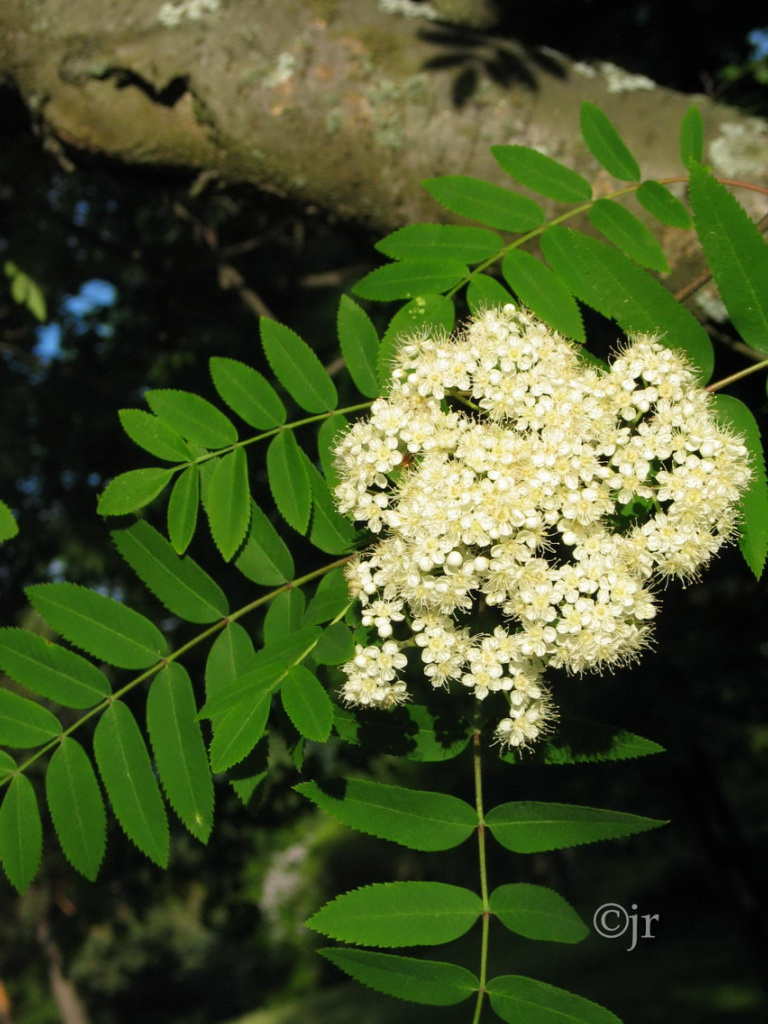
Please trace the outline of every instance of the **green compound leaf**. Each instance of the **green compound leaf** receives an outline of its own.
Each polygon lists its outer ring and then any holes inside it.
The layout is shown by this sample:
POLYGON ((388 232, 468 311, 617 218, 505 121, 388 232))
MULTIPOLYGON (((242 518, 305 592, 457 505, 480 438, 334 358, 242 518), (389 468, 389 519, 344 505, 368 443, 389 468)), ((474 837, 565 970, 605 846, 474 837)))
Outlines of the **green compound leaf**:
POLYGON ((161 459, 171 462, 186 462, 192 458, 192 453, 188 445, 172 427, 156 416, 143 410, 135 409, 123 409, 118 413, 121 424, 127 435, 140 447, 161 459))
POLYGON ((379 337, 373 324, 365 311, 347 296, 343 295, 340 301, 337 319, 337 329, 341 352, 351 376, 360 393, 367 397, 374 398, 380 394, 377 377, 377 362, 379 346, 379 337))
POLYGON ((179 557, 162 535, 142 519, 129 528, 112 533, 113 542, 122 556, 151 591, 170 612, 189 622, 206 623, 217 621, 228 614, 229 608, 225 594, 210 576, 192 559, 179 557))
POLYGON ((27 596, 40 615, 56 632, 87 653, 116 667, 132 669, 148 668, 168 652, 166 640, 153 623, 140 614, 112 599, 80 585, 71 583, 36 584, 25 589, 27 596))
POLYGON ((98 498, 97 509, 102 516, 122 515, 137 511, 151 502, 166 486, 172 478, 174 470, 170 468, 149 467, 126 472, 114 478, 106 487, 98 498))
POLYGON ((444 176, 422 182, 429 194, 448 210, 491 227, 512 232, 524 232, 534 229, 545 221, 544 210, 535 202, 512 191, 476 178, 464 176, 444 176))
POLYGON ((265 731, 271 704, 272 691, 268 688, 246 705, 242 704, 224 715, 214 723, 214 734, 210 748, 211 770, 216 773, 222 772, 243 761, 256 746, 265 731))
POLYGON ((542 886, 524 883, 514 883, 498 887, 490 896, 490 909, 509 930, 530 939, 568 943, 579 943, 589 934, 589 930, 577 913, 564 898, 552 890, 542 886))
POLYGON ((294 564, 290 551, 268 518, 255 502, 252 501, 250 530, 243 547, 234 563, 237 569, 247 578, 259 584, 271 586, 283 584, 294 577, 294 564))
MULTIPOLYGON (((351 659, 355 652, 355 644, 352 632, 343 622, 337 622, 327 627, 321 635, 313 652, 313 657, 318 665, 339 665, 351 659)), ((352 603, 351 597, 348 603, 352 603)))
POLYGON ((310 601, 303 619, 303 626, 310 626, 327 622, 344 612, 350 603, 351 598, 342 567, 329 572, 321 578, 314 595, 310 601))
POLYGON ((347 518, 338 513, 326 482, 311 464, 309 470, 314 512, 310 534, 310 542, 318 549, 329 554, 346 554, 353 545, 356 535, 355 529, 347 518))
POLYGON ((482 913, 482 902, 479 896, 468 889, 437 882, 397 882, 371 885, 347 893, 328 903, 306 922, 306 926, 328 937, 352 943, 385 947, 398 947, 447 943, 465 934, 482 913))
POLYGON ((738 506, 742 521, 739 543, 742 554, 747 564, 757 579, 761 578, 768 552, 768 485, 766 481, 765 459, 759 425, 748 407, 732 396, 717 394, 713 398, 718 414, 722 421, 743 435, 751 457, 752 479, 738 506))
POLYGON ((691 217, 683 203, 670 193, 666 187, 655 181, 649 180, 643 182, 636 191, 635 196, 642 206, 662 222, 671 226, 683 229, 691 228, 692 224, 691 217))
POLYGON ((700 164, 703 156, 704 127, 701 112, 694 106, 690 106, 682 120, 680 134, 680 151, 682 163, 687 167, 692 163, 700 164))
POLYGON ((420 296, 403 306, 393 317, 382 340, 378 358, 379 380, 384 388, 391 375, 394 356, 405 339, 415 333, 427 330, 439 336, 444 332, 448 334, 453 329, 456 313, 454 303, 444 295, 433 294, 420 296))
POLYGON ((605 244, 571 229, 553 226, 542 235, 541 244, 544 254, 554 271, 578 298, 605 316, 615 319, 624 331, 645 332, 659 335, 659 343, 681 349, 698 368, 703 383, 711 376, 714 360, 711 342, 704 328, 686 308, 677 302, 665 287, 621 253, 605 244))
POLYGON ((209 367, 214 386, 222 400, 249 425, 258 429, 265 430, 276 427, 284 423, 286 419, 285 406, 275 390, 263 375, 251 367, 235 359, 223 357, 211 357, 209 367))
POLYGON ((333 704, 318 678, 304 666, 297 664, 288 669, 280 690, 282 703, 286 713, 299 733, 306 739, 323 743, 329 738, 333 722, 333 704))
POLYGON ((312 503, 312 491, 305 459, 292 431, 283 430, 273 438, 267 450, 267 469, 270 488, 278 510, 288 524, 300 533, 305 533, 308 527, 312 503))
POLYGON ((315 353, 299 335, 285 326, 272 320, 260 318, 260 330, 263 347, 270 365, 276 377, 301 408, 312 413, 331 411, 336 408, 338 400, 335 386, 315 353))
POLYGON ((501 1019, 509 1024, 579 1024, 621 1024, 620 1019, 602 1006, 575 994, 540 981, 520 976, 505 975, 494 978, 488 982, 487 989, 493 1009, 501 1019))
POLYGON ((765 290, 768 279, 768 247, 761 233, 735 198, 700 165, 691 164, 689 192, 697 233, 722 299, 733 323, 746 343, 764 353, 768 353, 768 295, 765 290))
POLYGON ((375 248, 391 258, 399 260, 440 259, 458 260, 463 264, 472 264, 494 257, 504 246, 504 241, 497 233, 484 228, 439 224, 416 224, 403 227, 388 235, 376 244, 375 248))
POLYGON ((502 265, 502 272, 506 280, 521 302, 552 327, 569 338, 582 342, 586 340, 580 310, 572 295, 550 268, 531 254, 520 249, 512 249, 505 256, 502 265))
POLYGON ((160 672, 152 683, 147 700, 147 726, 157 771, 168 801, 182 822, 192 834, 203 843, 207 842, 212 828, 214 799, 213 786, 189 674, 179 663, 173 662, 160 672))
POLYGON ((486 823, 499 843, 506 848, 519 853, 531 853, 565 848, 638 833, 666 824, 666 822, 626 813, 589 807, 556 803, 520 801, 497 806, 486 815, 486 823))
POLYGON ((19 531, 18 524, 6 502, 0 501, 0 544, 11 539, 17 535, 19 531))
POLYGON ((172 490, 167 511, 167 521, 169 538, 177 554, 183 554, 191 542, 195 532, 200 498, 200 472, 197 464, 192 464, 180 474, 172 490))
POLYGON ((256 655, 252 642, 247 632, 239 623, 231 622, 221 632, 211 647, 206 663, 205 674, 205 685, 206 695, 209 700, 217 696, 232 681, 248 672, 254 665, 256 655))
POLYGON ((453 964, 352 949, 328 948, 316 951, 357 981, 379 992, 412 1002, 440 1006, 454 1005, 467 999, 480 988, 478 980, 468 969, 453 964))
POLYGON ((46 775, 46 794, 52 820, 63 852, 73 867, 91 881, 95 880, 104 855, 106 844, 106 813, 100 788, 91 761, 79 743, 69 737, 64 737, 59 747, 50 760, 46 775))
POLYGON ((661 272, 669 272, 669 266, 664 253, 656 238, 643 223, 621 204, 609 199, 599 199, 592 206, 589 213, 590 223, 628 257, 642 266, 661 272))
POLYGON ((639 181, 641 177, 639 165, 608 117, 602 110, 589 101, 584 101, 581 108, 580 121, 581 131, 588 148, 597 161, 612 175, 622 181, 639 181))
POLYGON ((559 202, 574 203, 589 201, 592 197, 592 187, 584 177, 550 157, 529 147, 518 145, 496 145, 491 147, 492 154, 503 170, 520 183, 537 192, 559 202))
POLYGON ((339 475, 334 464, 334 448, 338 443, 339 435, 349 427, 349 421, 341 413, 336 413, 322 422, 318 432, 317 444, 319 459, 328 487, 332 489, 340 482, 339 475))
POLYGON ((148 390, 145 395, 146 400, 153 412, 163 420, 186 440, 210 449, 225 447, 237 442, 238 436, 235 426, 224 414, 207 400, 196 394, 180 390, 166 389, 148 390))
POLYGON ((0 668, 16 681, 42 697, 70 708, 91 708, 110 694, 112 688, 103 672, 79 655, 26 630, 14 628, 2 628, 0 632, 0 668))
POLYGON ((150 859, 161 867, 166 867, 169 853, 169 832, 165 808, 145 742, 131 712, 123 702, 116 701, 102 715, 94 733, 94 752, 100 775, 118 822, 129 839, 150 859))
POLYGON ((10 882, 19 893, 23 893, 28 887, 37 872, 42 854, 42 827, 38 805, 33 786, 25 775, 17 775, 8 786, 0 811, 0 860, 10 882))
POLYGON ((214 542, 225 561, 231 560, 243 541, 248 531, 251 511, 251 500, 249 487, 247 458, 243 448, 237 448, 218 460, 204 496, 204 504, 214 542))
POLYGON ((17 769, 16 761, 6 752, 0 749, 0 783, 4 783, 8 780, 9 776, 15 773, 17 769))
POLYGON ((467 302, 473 314, 481 313, 487 309, 513 302, 513 298, 508 291, 497 279, 485 274, 477 274, 472 277, 467 288, 467 302))
MULTIPOLYGON (((557 764, 592 763, 629 759, 663 752, 664 748, 658 744, 623 729, 574 717, 560 719, 556 734, 544 740, 526 759, 526 763, 557 764)), ((510 751, 502 756, 502 760, 512 763, 521 763, 523 754, 510 751)))
POLYGON ((297 588, 292 588, 277 595, 270 603, 263 622, 263 638, 265 646, 278 641, 285 635, 296 631, 301 628, 306 602, 303 592, 297 588))
POLYGON ((385 265, 372 271, 360 280, 352 289, 355 294, 365 299, 377 301, 391 301, 399 299, 409 299, 424 295, 446 291, 461 282, 469 273, 467 266, 455 260, 431 258, 433 259, 411 259, 385 265))
POLYGON ((0 744, 16 748, 31 748, 41 746, 62 733, 62 726, 52 713, 38 704, 6 689, 0 687, 0 744))
POLYGON ((328 781, 321 787, 315 782, 301 783, 294 788, 322 809, 333 815, 350 827, 379 838, 393 841, 412 849, 427 851, 447 850, 461 845, 478 827, 477 813, 468 803, 455 797, 440 793, 407 789, 363 780, 344 779, 328 781))

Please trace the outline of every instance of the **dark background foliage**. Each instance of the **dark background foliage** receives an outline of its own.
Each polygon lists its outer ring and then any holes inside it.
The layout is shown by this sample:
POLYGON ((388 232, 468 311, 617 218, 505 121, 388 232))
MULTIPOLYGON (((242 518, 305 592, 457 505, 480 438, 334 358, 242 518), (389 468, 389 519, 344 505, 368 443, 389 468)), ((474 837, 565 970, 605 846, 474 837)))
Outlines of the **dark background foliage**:
MULTIPOLYGON (((120 430, 116 409, 141 406, 143 388, 172 386, 212 396, 206 360, 221 353, 262 368, 256 315, 272 315, 301 333, 331 367, 336 359, 334 323, 340 293, 374 262, 370 238, 361 229, 254 191, 78 158, 70 171, 45 150, 15 95, 0 92, 0 254, 21 266, 43 286, 54 327, 42 332, 25 309, 0 296, 2 495, 18 513, 22 532, 0 555, 0 594, 4 625, 29 622, 21 588, 30 583, 66 577, 120 595, 153 616, 159 613, 119 561, 95 508, 96 494, 110 476, 143 464, 142 455, 120 430)), ((613 722, 663 743, 671 752, 642 762, 564 769, 527 764, 490 773, 488 803, 521 797, 585 802, 673 820, 665 830, 632 840, 548 857, 521 858, 496 850, 490 867, 496 884, 516 878, 552 884, 572 900, 588 921, 601 902, 620 902, 660 916, 655 938, 633 951, 594 936, 572 951, 497 936, 498 968, 564 985, 604 1003, 631 1022, 664 1021, 755 1024, 766 1019, 766 764, 768 748, 766 592, 731 550, 698 586, 665 593, 655 652, 618 677, 557 680, 562 709, 613 722)), ((339 980, 311 954, 311 940, 298 924, 328 895, 369 881, 409 877, 464 879, 474 870, 473 848, 421 859, 390 845, 353 837, 314 817, 290 790, 295 778, 288 751, 275 747, 269 752, 275 775, 268 803, 242 807, 224 781, 217 784, 218 821, 207 849, 176 831, 171 870, 165 874, 144 861, 112 826, 106 862, 96 885, 79 880, 50 843, 38 883, 23 899, 0 888, 0 974, 21 1023, 44 1024, 60 1019, 53 994, 59 969, 96 1024, 218 1022, 339 980)), ((706 91, 765 115, 766 93, 753 72, 747 32, 760 27, 749 5, 694 2, 613 4, 600 0, 551 1, 540 5, 497 2, 492 33, 581 58, 608 60, 683 91, 706 91)), ((344 1008, 369 1020, 467 1020, 467 1009, 439 1014, 345 991, 341 1004, 300 1003, 303 1018, 344 1019, 344 1008)), ((379 776, 462 794, 468 784, 463 760, 417 772, 378 758, 372 766, 379 776)), ((435 25, 468 88, 479 61, 471 30, 435 25)), ((360 753, 334 749, 325 754, 342 773, 367 763, 360 753)), ((485 48, 482 70, 499 78, 511 72, 485 48)), ((765 391, 755 383, 739 395, 763 413, 765 391)), ((221 576, 220 564, 204 542, 195 555, 221 576)))

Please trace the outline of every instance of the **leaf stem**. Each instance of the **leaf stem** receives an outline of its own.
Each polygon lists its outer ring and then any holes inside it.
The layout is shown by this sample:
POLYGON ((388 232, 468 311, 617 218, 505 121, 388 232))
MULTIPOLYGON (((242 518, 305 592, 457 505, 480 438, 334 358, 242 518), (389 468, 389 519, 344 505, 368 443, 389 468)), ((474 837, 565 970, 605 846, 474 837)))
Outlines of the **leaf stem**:
POLYGON ((754 373, 768 368, 768 358, 709 385, 704 389, 708 392, 713 393, 725 387, 738 380, 746 377, 754 373))
POLYGON ((485 837, 486 829, 484 818, 482 787, 482 761, 479 725, 476 721, 473 737, 473 755, 475 802, 478 818, 478 849, 481 895, 483 906, 479 982, 479 989, 472 1024, 479 1024, 483 1004, 486 991, 488 960, 490 914, 485 837))

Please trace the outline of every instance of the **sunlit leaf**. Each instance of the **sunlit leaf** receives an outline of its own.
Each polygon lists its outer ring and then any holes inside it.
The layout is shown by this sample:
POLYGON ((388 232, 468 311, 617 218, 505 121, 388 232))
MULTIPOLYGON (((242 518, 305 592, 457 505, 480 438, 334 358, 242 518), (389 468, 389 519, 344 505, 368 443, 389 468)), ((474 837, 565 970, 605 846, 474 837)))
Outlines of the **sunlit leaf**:
POLYGON ((17 748, 30 748, 41 746, 62 733, 62 726, 52 713, 40 705, 0 686, 0 744, 17 748))
POLYGON ((324 906, 306 923, 308 927, 328 937, 359 944, 389 947, 442 944, 460 937, 470 929, 482 912, 482 901, 478 895, 467 889, 439 882, 421 882, 413 881, 370 885, 342 895, 324 906))
POLYGON ((189 545, 195 532, 200 498, 200 472, 197 464, 192 464, 178 476, 172 489, 167 512, 167 521, 169 538, 177 554, 183 554, 189 545))
POLYGON ((153 623, 135 611, 112 599, 77 584, 69 583, 34 584, 26 589, 26 594, 37 611, 52 628, 70 642, 95 657, 117 667, 137 669, 150 667, 167 652, 166 640, 153 623))
POLYGON ((276 377, 301 408, 312 413, 320 413, 335 409, 338 400, 335 386, 315 353, 300 336, 281 323, 261 317, 260 326, 262 343, 269 363, 276 377))
POLYGON ((325 689, 315 675, 303 665, 299 664, 290 667, 282 683, 280 693, 284 710, 300 734, 307 739, 324 743, 329 737, 333 721, 333 705, 325 689))
POLYGON ((264 585, 279 585, 294 577, 294 565, 290 551, 268 518, 255 502, 251 502, 251 528, 244 544, 234 563, 237 569, 251 581, 264 585))
POLYGON ((388 235, 376 244, 376 249, 393 259, 401 260, 436 259, 458 260, 463 264, 473 264, 493 257, 504 245, 503 239, 496 233, 485 228, 440 224, 412 224, 399 229, 388 235))
POLYGON ((130 471, 120 474, 109 483, 99 497, 97 507, 99 514, 106 516, 128 514, 142 508, 151 502, 166 486, 172 478, 174 470, 170 468, 151 467, 130 471))
POLYGON ((471 278, 467 290, 467 302, 473 314, 481 313, 487 309, 513 302, 513 298, 503 284, 495 278, 485 274, 476 274, 471 278))
POLYGON ((520 301, 554 329, 569 338, 582 342, 586 340, 580 311, 572 295, 550 268, 531 254, 520 249, 511 249, 502 262, 502 273, 520 301))
POLYGON ((444 176, 423 181, 424 187, 441 205, 453 212, 491 227, 513 232, 525 232, 538 226, 545 221, 544 211, 537 203, 512 191, 479 179, 465 176, 444 176))
POLYGON ((530 853, 558 849, 630 835, 661 826, 667 822, 617 811, 574 805, 545 802, 520 801, 496 806, 486 816, 486 823, 497 841, 506 848, 518 853, 530 853))
POLYGON ((636 191, 635 196, 642 206, 665 224, 683 229, 690 228, 692 224, 691 217, 683 203, 670 193, 666 187, 655 181, 649 180, 643 182, 636 191))
POLYGON ((466 802, 448 794, 415 790, 358 779, 340 779, 327 781, 321 786, 314 782, 300 783, 295 789, 325 811, 332 814, 348 826, 376 837, 393 841, 412 849, 431 851, 450 849, 465 841, 478 827, 477 812, 466 802))
POLYGON ((701 114, 697 107, 691 105, 682 119, 680 134, 680 150, 682 163, 687 167, 692 163, 700 164, 703 156, 704 126, 701 114))
POLYGON ((237 442, 238 436, 235 426, 220 410, 199 395, 189 392, 171 389, 148 390, 145 394, 146 400, 153 412, 163 420, 186 440, 210 449, 225 447, 237 442))
POLYGON ((8 785, 0 810, 0 860, 10 882, 19 893, 23 893, 28 887, 38 870, 42 853, 42 824, 33 786, 25 775, 19 774, 8 785))
POLYGON ((310 540, 313 546, 326 553, 333 554, 342 554, 348 552, 352 546, 356 535, 355 530, 349 520, 337 511, 326 482, 315 469, 311 466, 310 479, 313 501, 313 513, 310 540))
POLYGON ((313 656, 317 664, 337 666, 351 659, 355 652, 355 645, 353 635, 348 626, 341 622, 336 622, 325 628, 322 633, 313 652, 313 656))
POLYGON ((540 981, 520 976, 506 975, 493 978, 487 984, 491 1005, 500 1018, 508 1024, 561 1024, 621 1024, 620 1019, 602 1006, 575 994, 540 981))
POLYGON ((309 523, 312 501, 312 494, 308 471, 292 430, 283 430, 272 439, 267 450, 267 468, 270 488, 278 510, 289 525, 301 533, 305 532, 309 523))
POLYGON ((409 259, 385 265, 370 272, 354 286, 353 292, 365 299, 377 301, 390 301, 398 299, 411 299, 416 297, 445 291, 456 285, 469 274, 467 265, 451 259, 409 259))
POLYGON ((375 328, 367 313, 348 296, 342 295, 340 302, 337 320, 337 326, 340 348, 350 374, 357 388, 363 395, 373 398, 378 397, 377 363, 379 344, 379 338, 375 328))
POLYGON ((90 759, 78 742, 70 737, 65 737, 49 762, 46 774, 46 796, 51 815, 62 850, 72 866, 91 881, 95 879, 103 859, 106 843, 106 814, 100 788, 90 759))
POLYGON ((302 620, 306 605, 306 599, 302 590, 298 588, 291 588, 277 595, 270 603, 263 622, 263 638, 265 646, 277 641, 281 638, 300 629, 302 625, 302 620))
POLYGON ((529 188, 557 201, 569 203, 578 203, 590 200, 592 196, 591 184, 579 174, 550 157, 529 147, 520 145, 496 145, 491 147, 492 154, 504 171, 512 177, 529 188))
POLYGON ((112 692, 109 682, 101 670, 79 655, 26 630, 15 628, 2 628, 0 632, 0 668, 16 681, 41 696, 67 707, 76 708, 88 708, 97 704, 112 692))
POLYGON ((286 411, 283 403, 275 390, 262 374, 246 364, 231 358, 215 356, 210 359, 210 372, 214 385, 222 400, 249 425, 262 430, 267 430, 280 425, 286 421, 286 411))
POLYGON ((118 414, 121 424, 127 435, 140 447, 161 459, 171 462, 185 462, 191 458, 192 453, 188 445, 170 425, 156 416, 143 410, 135 409, 121 409, 118 414))
POLYGON ((0 543, 10 540, 18 534, 18 524, 6 502, 0 501, 0 543))
POLYGON ((251 509, 247 459, 243 448, 237 448, 218 460, 205 494, 204 505, 213 538, 224 560, 229 561, 241 545, 248 531, 251 509))
POLYGON ((320 624, 331 620, 344 611, 351 601, 348 585, 344 576, 343 568, 336 568, 321 577, 314 595, 308 605, 303 622, 305 626, 320 624))
POLYGON ((620 203, 607 199, 599 199, 592 206, 589 213, 589 219, 592 225, 628 257, 640 265, 656 271, 667 272, 669 268, 664 252, 655 237, 644 224, 620 203))
POLYGON ((589 101, 584 101, 581 108, 580 123, 581 131, 588 148, 597 161, 613 176, 624 181, 639 181, 641 176, 638 164, 607 115, 599 108, 589 101))
POLYGON ((469 998, 480 987, 477 978, 465 968, 455 964, 411 958, 362 950, 339 948, 326 948, 317 951, 351 977, 376 991, 412 1002, 441 1006, 455 1005, 469 998))
POLYGON ((589 933, 589 929, 568 902, 556 892, 543 886, 526 883, 514 883, 499 886, 490 895, 490 909, 508 929, 530 939, 568 943, 580 943, 589 933))
POLYGON ((169 846, 168 824, 164 805, 144 740, 131 712, 123 702, 115 700, 100 718, 94 736, 94 751, 99 771, 117 820, 127 836, 146 856, 163 868, 167 865, 169 846))

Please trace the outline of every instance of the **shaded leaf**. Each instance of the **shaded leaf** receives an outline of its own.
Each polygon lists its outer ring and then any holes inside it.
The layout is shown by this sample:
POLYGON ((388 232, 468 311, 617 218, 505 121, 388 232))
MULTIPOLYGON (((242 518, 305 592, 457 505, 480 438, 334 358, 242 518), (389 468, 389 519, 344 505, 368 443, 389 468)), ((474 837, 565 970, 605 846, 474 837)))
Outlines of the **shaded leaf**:
POLYGON ((251 500, 249 487, 247 458, 243 448, 237 448, 218 460, 204 498, 204 503, 213 539, 225 561, 229 561, 241 545, 248 531, 251 511, 251 500))
POLYGON ((743 557, 757 579, 761 578, 768 552, 768 485, 766 481, 765 461, 759 425, 749 408, 737 399, 728 395, 718 394, 713 397, 720 419, 744 436, 751 460, 752 479, 738 506, 741 517, 741 527, 739 543, 743 557))
POLYGON ((761 352, 768 353, 768 294, 766 288, 768 277, 768 247, 760 231, 726 187, 717 181, 701 166, 694 164, 690 167, 689 192, 697 233, 719 291, 733 324, 747 343, 761 352))
POLYGON ((13 748, 31 748, 41 746, 62 733, 62 727, 58 720, 50 711, 36 703, 0 686, 0 743, 13 748))
POLYGON ((225 447, 237 442, 238 436, 235 426, 224 414, 207 400, 196 394, 180 390, 168 389, 148 390, 145 394, 146 400, 153 412, 162 419, 186 440, 210 449, 225 447))
POLYGON ((545 219, 544 211, 537 203, 512 191, 479 179, 465 176, 445 176, 426 180, 423 184, 429 194, 448 210, 491 227, 514 232, 526 232, 542 224, 545 219))
POLYGON ((244 628, 237 622, 230 622, 220 633, 211 647, 206 663, 205 674, 205 683, 206 697, 209 699, 217 695, 233 680, 243 675, 253 667, 255 660, 255 651, 250 637, 244 628))
POLYGON ((110 684, 103 672, 79 655, 26 630, 14 628, 2 628, 0 632, 0 668, 17 682, 43 697, 70 708, 88 708, 97 704, 112 692, 110 684))
POLYGON ((52 819, 63 852, 73 867, 91 881, 95 880, 104 855, 106 844, 106 814, 101 791, 89 758, 79 743, 70 737, 65 737, 50 760, 46 774, 46 796, 52 819))
MULTIPOLYGON (((620 728, 569 716, 559 721, 557 733, 543 740, 526 759, 526 763, 559 764, 588 763, 629 759, 663 752, 664 748, 656 743, 620 728)), ((502 756, 502 760, 517 763, 523 759, 522 753, 510 751, 502 756)))
POLYGON ((504 242, 500 235, 487 229, 474 227, 442 224, 412 224, 396 230, 377 243, 375 248, 391 258, 399 260, 440 259, 458 260, 463 264, 472 264, 491 258, 503 248, 504 242))
POLYGON ((530 853, 564 848, 634 834, 661 826, 667 822, 621 812, 582 806, 545 802, 520 801, 496 806, 486 816, 486 823, 497 841, 506 848, 519 853, 530 853))
POLYGON ((581 108, 580 121, 581 131, 588 148, 597 161, 613 176, 624 181, 639 181, 641 176, 639 166, 607 115, 599 108, 589 101, 584 101, 581 108))
POLYGON ((529 147, 520 145, 496 145, 491 147, 492 154, 503 170, 516 180, 533 190, 560 202, 575 203, 589 201, 593 195, 590 183, 579 174, 550 157, 529 147))
POLYGON ((17 769, 16 761, 5 751, 0 748, 0 784, 4 784, 8 780, 9 776, 14 774, 17 769))
POLYGON ((197 464, 192 464, 178 476, 171 493, 167 513, 167 521, 169 537, 175 551, 179 554, 184 554, 195 533, 200 497, 200 472, 197 464))
POLYGON ((328 554, 343 554, 348 552, 354 543, 356 532, 351 522, 337 511, 326 482, 314 467, 310 467, 310 478, 314 511, 310 536, 310 540, 313 546, 328 554))
POLYGON ((269 364, 279 381, 300 407, 311 413, 319 413, 335 409, 338 400, 335 386, 315 353, 299 335, 285 326, 273 320, 260 318, 261 339, 269 364))
POLYGON ((345 894, 328 903, 306 922, 307 927, 329 937, 353 943, 386 947, 441 944, 454 940, 467 932, 482 912, 482 902, 479 896, 467 889, 438 882, 395 882, 366 886, 345 894))
POLYGON ((171 462, 185 462, 191 459, 192 453, 188 445, 170 425, 156 416, 143 410, 135 409, 121 409, 118 414, 121 424, 127 435, 140 447, 161 459, 171 462))
POLYGON ((415 790, 356 779, 328 781, 322 788, 316 782, 306 782, 293 787, 323 810, 332 814, 348 826, 378 838, 390 840, 412 849, 431 851, 451 849, 462 843, 476 830, 478 823, 477 813, 468 803, 448 794, 415 790))
POLYGON ((114 701, 101 717, 94 733, 94 752, 99 771, 117 820, 126 835, 147 857, 163 868, 167 865, 169 849, 169 833, 165 809, 145 743, 131 711, 120 701, 114 701))
POLYGON ((57 632, 70 642, 93 656, 117 667, 135 669, 150 667, 167 652, 166 640, 153 623, 140 614, 112 599, 80 585, 71 583, 36 584, 25 589, 27 596, 42 618, 57 632))
POLYGON ((229 609, 226 596, 218 585, 193 559, 179 557, 162 535, 145 521, 140 520, 128 529, 113 532, 112 537, 118 551, 139 577, 168 610, 189 622, 202 623, 214 622, 228 614, 229 609))
POLYGON ((409 259, 385 265, 374 270, 363 277, 352 289, 354 293, 368 300, 385 301, 416 297, 446 291, 461 282, 469 273, 467 266, 455 260, 433 258, 431 259, 409 259))
POLYGON ((700 111, 693 104, 688 109, 682 120, 680 134, 680 150, 682 163, 687 167, 692 163, 701 163, 703 155, 704 126, 700 111))
POLYGON ((337 413, 322 422, 318 432, 317 444, 319 460, 329 488, 334 488, 341 480, 334 464, 334 449, 338 442, 341 434, 349 425, 349 421, 341 413, 337 413))
MULTIPOLYGON (((327 627, 322 633, 313 652, 313 656, 318 665, 339 665, 351 659, 355 652, 355 644, 352 632, 343 622, 337 622, 327 627)), ((348 603, 352 603, 351 597, 348 603)))
POLYGON ((472 313, 476 315, 487 309, 513 302, 513 298, 505 287, 497 279, 485 274, 476 274, 471 278, 467 290, 467 302, 472 313))
POLYGON ((503 275, 522 303, 553 328, 568 337, 582 342, 586 340, 580 311, 572 295, 550 268, 531 254, 520 249, 511 249, 502 262, 503 275))
POLYGON ((357 981, 377 991, 411 1002, 441 1006, 454 1005, 465 1000, 478 989, 479 983, 476 977, 465 968, 451 963, 438 962, 361 950, 337 948, 329 948, 316 951, 357 981))
POLYGON ((669 268, 664 252, 655 237, 645 225, 621 204, 609 199, 599 199, 592 206, 589 213, 590 223, 616 246, 620 251, 640 265, 656 271, 667 272, 669 268))
POLYGON ((236 567, 245 577, 261 585, 279 585, 291 579, 294 574, 294 564, 290 551, 268 518, 255 502, 251 502, 250 530, 242 549, 234 563, 236 567))
POLYGON ((197 715, 197 710, 191 682, 185 668, 173 661, 155 677, 147 698, 147 726, 157 771, 169 802, 187 829, 202 842, 207 842, 213 823, 213 786, 205 747, 197 715))
POLYGON ((325 689, 315 675, 303 665, 298 664, 290 667, 283 680, 280 692, 284 710, 299 733, 308 740, 324 742, 328 739, 333 722, 333 705, 325 689))
POLYGON ((292 430, 283 430, 273 438, 267 450, 267 469, 270 488, 278 510, 289 525, 300 533, 304 533, 308 527, 312 501, 312 494, 308 471, 300 448, 292 430))
POLYGON ((618 1017, 601 1006, 573 993, 536 980, 520 976, 504 975, 491 979, 487 986, 492 1007, 502 1020, 511 1024, 563 1024, 622 1024, 618 1017))
POLYGON ((23 893, 28 887, 37 872, 42 854, 42 824, 33 786, 25 775, 19 774, 8 785, 0 810, 0 860, 10 882, 19 893, 23 893))
POLYGON ((337 329, 341 351, 352 379, 360 392, 367 397, 375 398, 380 394, 377 377, 377 363, 379 344, 378 334, 367 313, 348 296, 342 295, 340 302, 337 319, 337 329))
POLYGON ((175 471, 170 468, 150 467, 125 472, 111 480, 98 498, 97 509, 102 516, 122 515, 137 511, 151 502, 169 483, 175 471))
POLYGON ((286 408, 277 393, 262 374, 251 367, 235 359, 215 356, 210 359, 209 366, 212 379, 215 387, 222 400, 249 425, 262 430, 266 430, 283 424, 286 419, 286 408))
POLYGON ((272 693, 271 689, 265 689, 247 705, 240 704, 231 711, 224 713, 214 723, 214 733, 210 748, 210 760, 212 772, 222 772, 241 762, 254 748, 264 733, 270 709, 272 693))
POLYGON ((320 624, 331 620, 344 611, 352 599, 350 595, 343 568, 336 568, 325 574, 320 580, 314 595, 309 602, 303 621, 304 626, 320 624))
POLYGON ((692 221, 687 209, 666 187, 655 181, 649 180, 643 182, 636 191, 635 196, 642 206, 662 222, 671 226, 684 229, 692 227, 692 221))
POLYGON ((490 909, 508 929, 529 939, 570 943, 581 942, 589 933, 589 929, 568 902, 556 892, 543 886, 524 883, 515 883, 500 886, 490 894, 490 909))
POLYGON ((684 351, 698 369, 702 383, 710 378, 714 361, 712 346, 706 331, 698 321, 685 307, 678 303, 665 287, 621 253, 609 246, 573 230, 554 225, 544 233, 541 240, 542 251, 555 272, 579 299, 606 316, 615 319, 625 331, 645 332, 657 335, 660 343, 684 351))
POLYGON ((287 634, 292 633, 301 628, 306 602, 302 589, 292 588, 277 595, 270 603, 263 624, 263 637, 265 646, 278 641, 287 634))

